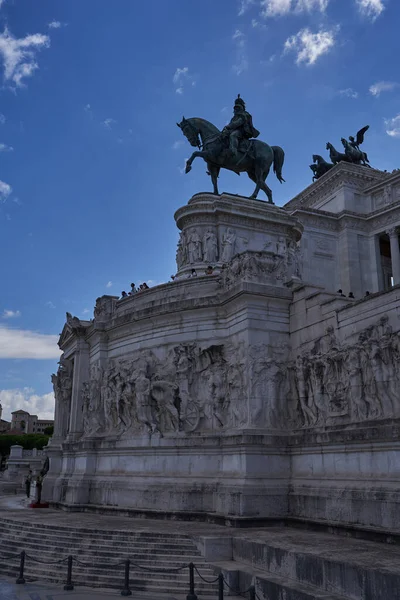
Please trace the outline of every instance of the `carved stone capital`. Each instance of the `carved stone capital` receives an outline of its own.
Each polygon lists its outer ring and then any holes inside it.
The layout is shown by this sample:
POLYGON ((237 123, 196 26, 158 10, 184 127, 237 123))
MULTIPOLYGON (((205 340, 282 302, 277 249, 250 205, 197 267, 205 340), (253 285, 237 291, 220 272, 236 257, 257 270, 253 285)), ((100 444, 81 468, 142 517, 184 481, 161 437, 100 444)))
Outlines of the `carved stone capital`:
POLYGON ((385 233, 391 237, 398 237, 399 233, 399 226, 394 226, 387 229, 386 229, 385 233))

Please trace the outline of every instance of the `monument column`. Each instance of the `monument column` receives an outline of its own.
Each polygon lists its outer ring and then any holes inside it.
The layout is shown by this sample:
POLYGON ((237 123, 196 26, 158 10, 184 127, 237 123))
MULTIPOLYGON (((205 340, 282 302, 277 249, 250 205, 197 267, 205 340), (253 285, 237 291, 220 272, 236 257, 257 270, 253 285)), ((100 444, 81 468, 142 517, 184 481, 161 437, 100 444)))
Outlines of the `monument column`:
POLYGON ((67 438, 68 441, 73 441, 81 437, 83 430, 83 421, 82 386, 85 381, 89 381, 89 344, 85 341, 83 337, 78 337, 76 345, 76 349, 73 360, 74 360, 73 377, 72 394, 69 427, 69 432, 67 438))
POLYGON ((400 255, 398 233, 398 227, 392 227, 385 232, 389 235, 390 241, 391 256, 392 268, 392 274, 395 286, 396 285, 400 284, 400 255))

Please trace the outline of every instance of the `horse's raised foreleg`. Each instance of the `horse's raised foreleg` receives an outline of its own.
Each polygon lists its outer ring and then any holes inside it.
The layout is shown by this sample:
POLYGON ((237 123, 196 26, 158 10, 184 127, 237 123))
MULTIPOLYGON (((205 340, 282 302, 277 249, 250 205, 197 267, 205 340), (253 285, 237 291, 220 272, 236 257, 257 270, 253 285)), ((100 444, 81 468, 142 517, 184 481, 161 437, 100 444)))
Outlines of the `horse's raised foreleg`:
POLYGON ((204 159, 206 162, 209 157, 209 153, 208 152, 200 151, 195 151, 191 156, 186 162, 186 164, 185 173, 189 173, 192 167, 191 166, 193 162, 196 157, 200 157, 204 159))

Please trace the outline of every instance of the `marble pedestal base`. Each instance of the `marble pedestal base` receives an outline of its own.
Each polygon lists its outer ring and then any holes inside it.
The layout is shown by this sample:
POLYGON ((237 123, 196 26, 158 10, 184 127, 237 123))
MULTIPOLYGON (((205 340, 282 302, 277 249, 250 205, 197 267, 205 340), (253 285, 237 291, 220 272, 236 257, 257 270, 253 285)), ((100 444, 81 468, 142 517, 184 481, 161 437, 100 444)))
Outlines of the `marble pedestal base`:
POLYGON ((278 451, 274 438, 253 432, 231 434, 188 437, 148 438, 110 442, 88 441, 64 446, 63 472, 53 481, 51 501, 65 508, 113 508, 118 511, 142 512, 149 515, 163 512, 166 516, 189 517, 212 520, 222 517, 281 518, 287 514, 289 469, 289 459, 284 450, 278 451))

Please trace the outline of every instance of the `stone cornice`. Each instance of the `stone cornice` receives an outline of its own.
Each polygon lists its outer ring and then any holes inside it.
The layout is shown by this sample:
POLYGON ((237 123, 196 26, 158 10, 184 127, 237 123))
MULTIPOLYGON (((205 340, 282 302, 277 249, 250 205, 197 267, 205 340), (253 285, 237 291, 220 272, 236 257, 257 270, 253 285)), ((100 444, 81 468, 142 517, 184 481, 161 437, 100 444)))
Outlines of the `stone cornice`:
POLYGON ((400 168, 390 173, 385 173, 386 177, 382 180, 371 185, 370 185, 364 189, 364 193, 370 194, 376 191, 384 185, 385 186, 389 185, 393 185, 396 183, 400 183, 400 168))
POLYGON ((367 215, 362 214, 351 211, 343 211, 336 214, 312 208, 297 207, 292 214, 298 218, 305 226, 320 228, 333 231, 339 231, 348 228, 359 229, 366 232, 372 232, 383 228, 388 225, 400 226, 400 200, 389 205, 379 209, 367 215))
POLYGON ((238 224, 251 229, 262 229, 275 230, 282 233, 289 228, 296 231, 299 240, 302 230, 302 225, 282 208, 260 200, 256 200, 241 196, 223 194, 219 196, 208 193, 198 193, 189 200, 188 204, 178 209, 174 215, 178 228, 182 230, 186 226, 209 221, 215 222, 216 215, 221 223, 233 225, 238 224))
POLYGON ((58 345, 63 352, 66 348, 72 344, 76 344, 77 341, 85 337, 88 329, 93 324, 89 321, 80 321, 80 327, 72 327, 67 321, 64 325, 63 329, 61 333, 58 341, 58 345))
POLYGON ((304 190, 283 206, 283 209, 289 212, 297 208, 308 208, 330 195, 333 192, 345 185, 361 190, 363 190, 381 182, 391 175, 377 170, 342 162, 338 164, 319 179, 304 190))

